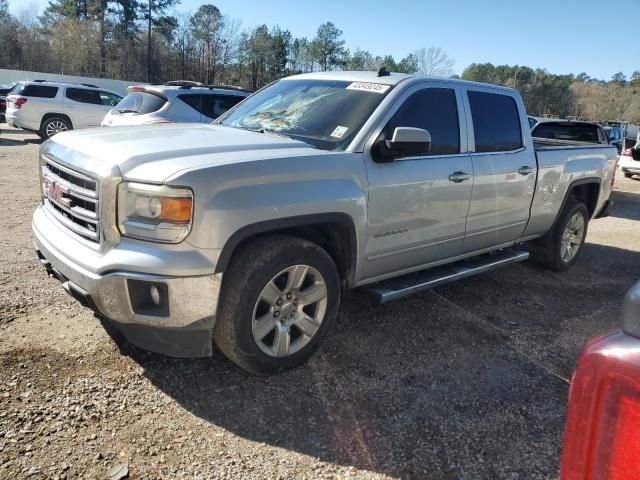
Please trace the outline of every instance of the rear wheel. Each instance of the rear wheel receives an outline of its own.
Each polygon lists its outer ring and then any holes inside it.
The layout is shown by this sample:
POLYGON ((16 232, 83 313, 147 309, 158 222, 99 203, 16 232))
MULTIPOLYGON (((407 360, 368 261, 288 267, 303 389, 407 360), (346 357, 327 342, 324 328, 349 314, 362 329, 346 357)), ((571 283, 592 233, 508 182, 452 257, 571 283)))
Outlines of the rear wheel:
POLYGON ((72 129, 70 122, 66 119, 62 117, 50 117, 43 122, 40 132, 40 136, 45 139, 48 139, 60 132, 70 130, 72 129))
POLYGON ((633 176, 633 174, 629 172, 624 172, 625 179, 626 178, 632 178, 633 176))
POLYGON ((278 235, 257 240, 248 244, 235 256, 224 275, 224 285, 214 332, 215 343, 226 356, 245 370, 254 373, 272 373, 287 370, 301 365, 316 351, 336 317, 340 298, 340 288, 338 272, 332 259, 322 248, 310 242, 294 237, 278 235))
POLYGON ((583 203, 575 199, 570 199, 565 206, 555 225, 534 247, 531 258, 545 268, 557 271, 566 271, 575 263, 581 251, 586 237, 589 218, 589 212, 583 203))

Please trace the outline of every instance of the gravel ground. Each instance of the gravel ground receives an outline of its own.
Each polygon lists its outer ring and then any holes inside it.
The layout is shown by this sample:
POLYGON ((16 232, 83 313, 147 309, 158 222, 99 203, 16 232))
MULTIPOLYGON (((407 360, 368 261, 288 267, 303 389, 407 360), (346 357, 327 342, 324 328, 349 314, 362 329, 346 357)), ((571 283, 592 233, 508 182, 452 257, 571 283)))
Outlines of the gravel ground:
POLYGON ((58 282, 48 277, 37 261, 30 238, 30 216, 38 200, 37 171, 38 137, 2 126, 0 138, 0 474, 0 478, 135 478, 262 478, 553 479, 557 477, 568 385, 580 348, 589 337, 617 328, 624 293, 638 277, 640 254, 640 181, 617 179, 612 216, 592 223, 582 258, 570 272, 561 275, 520 264, 378 307, 356 292, 344 300, 336 326, 316 356, 304 367, 275 377, 258 378, 247 375, 216 352, 212 359, 180 360, 149 354, 132 346, 65 294, 58 282))

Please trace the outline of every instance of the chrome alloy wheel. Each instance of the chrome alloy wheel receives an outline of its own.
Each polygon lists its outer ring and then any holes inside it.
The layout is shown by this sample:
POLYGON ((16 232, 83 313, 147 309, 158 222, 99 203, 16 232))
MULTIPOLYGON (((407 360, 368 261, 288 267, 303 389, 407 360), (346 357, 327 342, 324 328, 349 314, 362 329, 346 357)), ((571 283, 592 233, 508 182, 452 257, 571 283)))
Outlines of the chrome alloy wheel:
POLYGON ((255 342, 264 353, 273 357, 284 357, 294 354, 310 342, 319 329, 325 315, 328 297, 327 289, 323 276, 315 269, 306 265, 294 265, 283 270, 272 278, 263 289, 253 309, 252 331, 255 342))
POLYGON ((563 233, 561 243, 561 250, 560 252, 562 261, 569 262, 575 257, 581 245, 585 230, 585 224, 583 215, 578 212, 576 212, 571 218, 567 224, 563 233))
POLYGON ((49 138, 58 133, 63 131, 67 131, 68 129, 67 125, 63 122, 59 120, 55 120, 50 122, 46 124, 45 132, 48 138, 49 138))

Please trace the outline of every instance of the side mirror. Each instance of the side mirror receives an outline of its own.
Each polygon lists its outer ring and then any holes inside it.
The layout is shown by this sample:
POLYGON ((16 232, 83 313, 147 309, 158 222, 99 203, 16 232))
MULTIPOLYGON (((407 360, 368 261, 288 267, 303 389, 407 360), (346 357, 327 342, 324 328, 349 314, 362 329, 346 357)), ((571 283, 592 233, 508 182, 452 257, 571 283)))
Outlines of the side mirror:
POLYGON ((388 161, 401 157, 423 155, 429 153, 431 146, 431 135, 427 130, 418 128, 408 127, 396 127, 392 139, 388 140, 383 139, 378 142, 378 150, 379 156, 388 161))

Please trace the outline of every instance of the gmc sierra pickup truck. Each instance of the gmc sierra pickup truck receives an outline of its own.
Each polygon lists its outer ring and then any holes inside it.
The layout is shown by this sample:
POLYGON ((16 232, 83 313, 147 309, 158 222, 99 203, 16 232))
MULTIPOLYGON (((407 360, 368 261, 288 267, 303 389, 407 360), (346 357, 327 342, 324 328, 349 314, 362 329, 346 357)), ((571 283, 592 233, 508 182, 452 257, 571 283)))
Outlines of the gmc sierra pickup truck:
POLYGON ((214 343, 241 368, 258 373, 278 372, 302 364, 317 349, 337 315, 341 293, 354 286, 369 290, 374 300, 384 301, 532 257, 544 266, 559 271, 568 269, 580 255, 590 219, 606 214, 618 156, 614 146, 588 144, 534 145, 522 99, 513 89, 463 81, 381 72, 334 72, 305 74, 282 79, 258 91, 209 125, 185 124, 121 127, 61 133, 42 145, 40 160, 42 201, 33 215, 33 239, 43 266, 62 281, 65 289, 103 317, 111 320, 134 345, 173 356, 210 356, 214 343))

